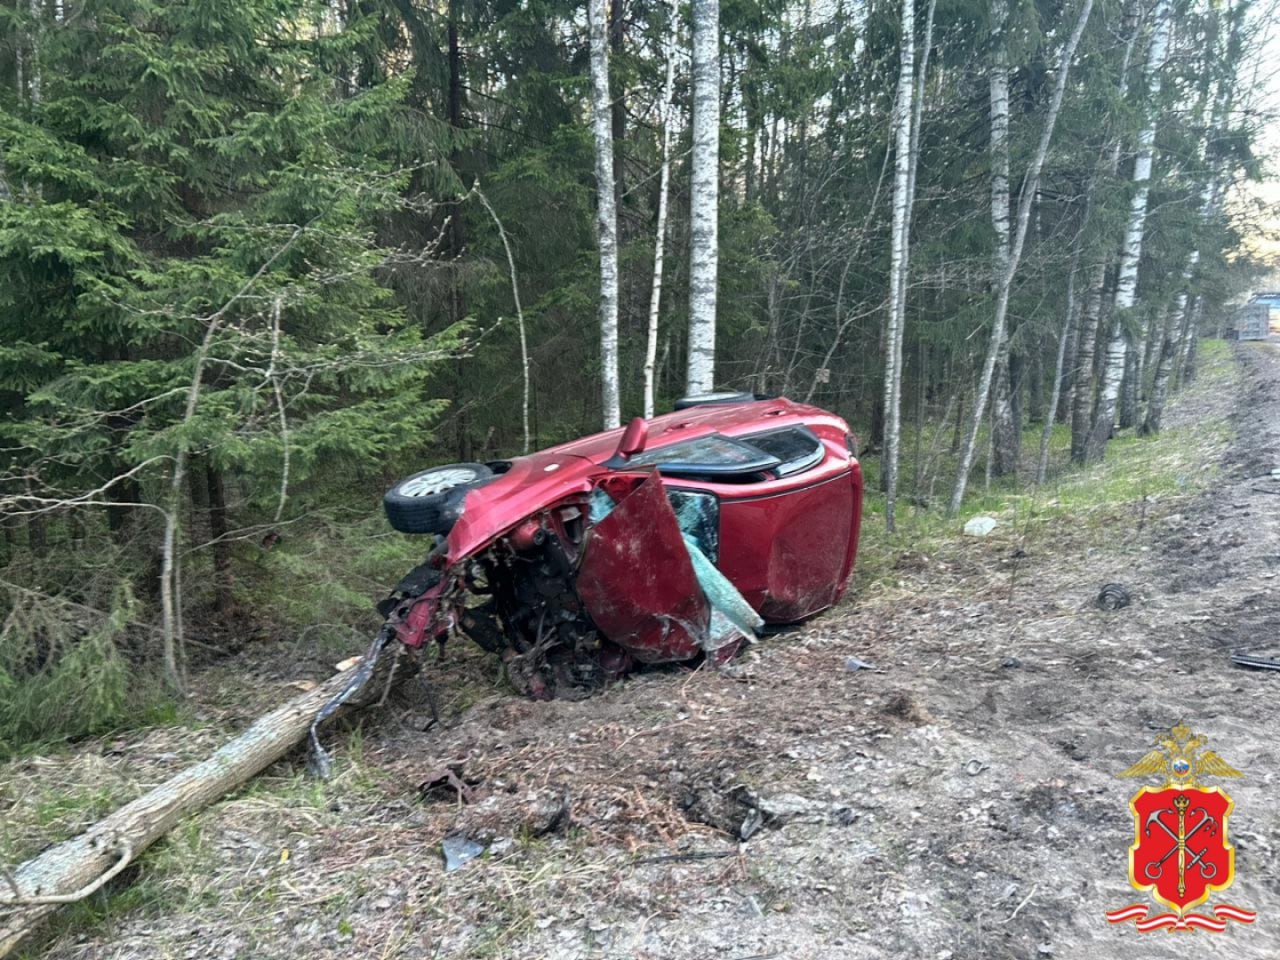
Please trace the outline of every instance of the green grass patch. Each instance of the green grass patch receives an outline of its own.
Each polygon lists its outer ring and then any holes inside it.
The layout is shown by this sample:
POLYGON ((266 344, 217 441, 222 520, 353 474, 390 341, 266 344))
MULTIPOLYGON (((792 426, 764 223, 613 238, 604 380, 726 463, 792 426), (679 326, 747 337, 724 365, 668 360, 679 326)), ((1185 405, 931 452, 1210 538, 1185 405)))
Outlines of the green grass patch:
MULTIPOLYGON (((1207 490, 1218 477, 1217 463, 1235 436, 1226 411, 1217 416, 1182 421, 1168 415, 1169 426, 1154 437, 1138 437, 1133 430, 1123 430, 1109 443, 1104 461, 1087 467, 1070 463, 1070 425, 1057 423, 1051 433, 1047 482, 1037 486, 1026 473, 985 482, 986 429, 979 435, 979 455, 972 471, 963 505, 956 517, 946 517, 946 508, 959 464, 950 451, 952 425, 927 425, 921 435, 904 425, 900 487, 893 535, 885 530, 885 499, 880 490, 880 458, 866 457, 862 462, 867 487, 855 590, 862 593, 882 588, 897 578, 895 571, 905 554, 930 554, 961 537, 964 522, 977 515, 990 515, 1025 538, 1034 538, 1069 520, 1076 532, 1103 534, 1122 507, 1140 519, 1159 511, 1163 505, 1207 490)), ((1205 340, 1200 345, 1198 378, 1170 402, 1170 414, 1182 404, 1195 411, 1207 398, 1237 391, 1239 374, 1226 342, 1205 340)), ((1024 431, 1022 443, 1024 461, 1033 473, 1044 425, 1034 424, 1024 431)))

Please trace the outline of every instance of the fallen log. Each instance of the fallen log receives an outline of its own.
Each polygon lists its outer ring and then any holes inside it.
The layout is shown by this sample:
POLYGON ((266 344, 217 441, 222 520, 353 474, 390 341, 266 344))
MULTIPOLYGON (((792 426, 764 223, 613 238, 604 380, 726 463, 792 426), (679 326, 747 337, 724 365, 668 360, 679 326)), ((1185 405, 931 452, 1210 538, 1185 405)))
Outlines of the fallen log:
MULTIPOLYGON (((261 718, 207 759, 183 771, 156 788, 115 811, 78 836, 48 848, 13 871, 0 870, 0 958, 7 957, 63 904, 78 901, 99 889, 184 818, 235 789, 294 748, 307 735, 314 721, 339 714, 334 700, 355 691, 372 658, 366 658, 261 718)), ((382 684, 372 682, 368 687, 374 696, 382 692, 382 684)), ((368 701, 352 702, 344 706, 352 709, 368 701)))

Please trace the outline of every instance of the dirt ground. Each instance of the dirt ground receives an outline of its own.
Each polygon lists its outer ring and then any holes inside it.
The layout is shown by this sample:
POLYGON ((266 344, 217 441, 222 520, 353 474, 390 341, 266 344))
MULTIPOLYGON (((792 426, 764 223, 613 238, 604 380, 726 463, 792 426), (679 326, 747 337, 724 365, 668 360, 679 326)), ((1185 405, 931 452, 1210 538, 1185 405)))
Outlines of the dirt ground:
MULTIPOLYGON (((504 957, 517 958, 798 958, 1274 957, 1280 953, 1280 798, 1275 720, 1280 674, 1239 669, 1228 660, 1234 650, 1280 654, 1280 478, 1280 345, 1241 345, 1238 372, 1210 370, 1170 408, 1170 423, 1188 425, 1231 411, 1238 435, 1209 494, 1114 504, 1105 516, 1035 527, 1005 518, 991 538, 957 538, 934 554, 902 558, 893 590, 846 604, 793 634, 766 639, 729 671, 647 673, 588 701, 536 703, 496 693, 485 660, 463 654, 434 669, 444 719, 424 734, 422 702, 392 703, 341 748, 338 779, 315 785, 285 763, 245 793, 205 813, 134 872, 148 898, 87 927, 65 928, 40 953, 50 958, 504 957), (1133 783, 1115 777, 1182 719, 1247 776, 1233 784, 1237 882, 1222 899, 1260 912, 1257 924, 1220 934, 1140 934, 1106 924, 1103 912, 1140 900, 1126 880, 1133 783), (439 843, 460 834, 488 846, 484 856, 446 874, 439 843), (1134 602, 1111 613, 1092 604, 1107 582, 1124 583, 1134 602), (440 776, 448 767, 466 787, 467 801, 440 776), (745 843, 730 834, 758 826, 745 843), (849 669, 850 656, 875 669, 849 669)), ((167 772, 143 739, 98 764, 156 781, 167 772)), ((195 732, 178 753, 201 755, 214 736, 195 732)), ((284 676, 263 677, 263 700, 278 698, 284 676)))

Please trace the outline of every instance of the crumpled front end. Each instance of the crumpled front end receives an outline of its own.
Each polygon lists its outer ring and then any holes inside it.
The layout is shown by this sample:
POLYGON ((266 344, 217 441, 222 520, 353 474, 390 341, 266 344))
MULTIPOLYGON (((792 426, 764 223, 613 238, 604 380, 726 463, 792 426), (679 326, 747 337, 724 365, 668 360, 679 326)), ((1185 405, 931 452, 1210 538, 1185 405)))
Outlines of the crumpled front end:
POLYGON ((719 661, 729 658, 763 623, 714 563, 716 519, 708 505, 667 490, 657 472, 619 473, 610 471, 582 485, 590 494, 574 493, 536 511, 469 552, 455 555, 453 536, 402 581, 381 608, 402 644, 415 649, 434 639, 442 644, 454 628, 505 661, 509 681, 528 695, 543 698, 595 687, 623 675, 636 663, 680 662, 705 654, 719 661), (679 517, 671 504, 673 496, 680 502, 679 517))

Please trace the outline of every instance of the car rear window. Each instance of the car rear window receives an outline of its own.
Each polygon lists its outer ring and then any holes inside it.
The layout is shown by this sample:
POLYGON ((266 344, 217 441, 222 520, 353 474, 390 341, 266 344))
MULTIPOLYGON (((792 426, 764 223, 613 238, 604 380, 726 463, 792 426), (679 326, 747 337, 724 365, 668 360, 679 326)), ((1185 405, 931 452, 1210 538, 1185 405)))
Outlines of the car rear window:
POLYGON ((716 434, 701 436, 640 453, 626 462, 628 466, 657 465, 663 473, 668 475, 732 480, 763 479, 763 475, 787 476, 807 469, 823 459, 823 448, 819 439, 806 427, 793 427, 740 438, 731 438, 716 434))
POLYGON ((690 468, 702 467, 713 468, 718 472, 726 470, 758 471, 770 469, 777 465, 777 458, 751 445, 716 434, 712 434, 682 441, 638 454, 630 458, 628 465, 686 466, 690 468))
POLYGON ((781 464, 775 469, 779 476, 785 476, 803 471, 821 461, 823 457, 823 449, 820 439, 806 427, 794 427, 763 434, 753 435, 742 439, 753 447, 777 458, 781 464))

